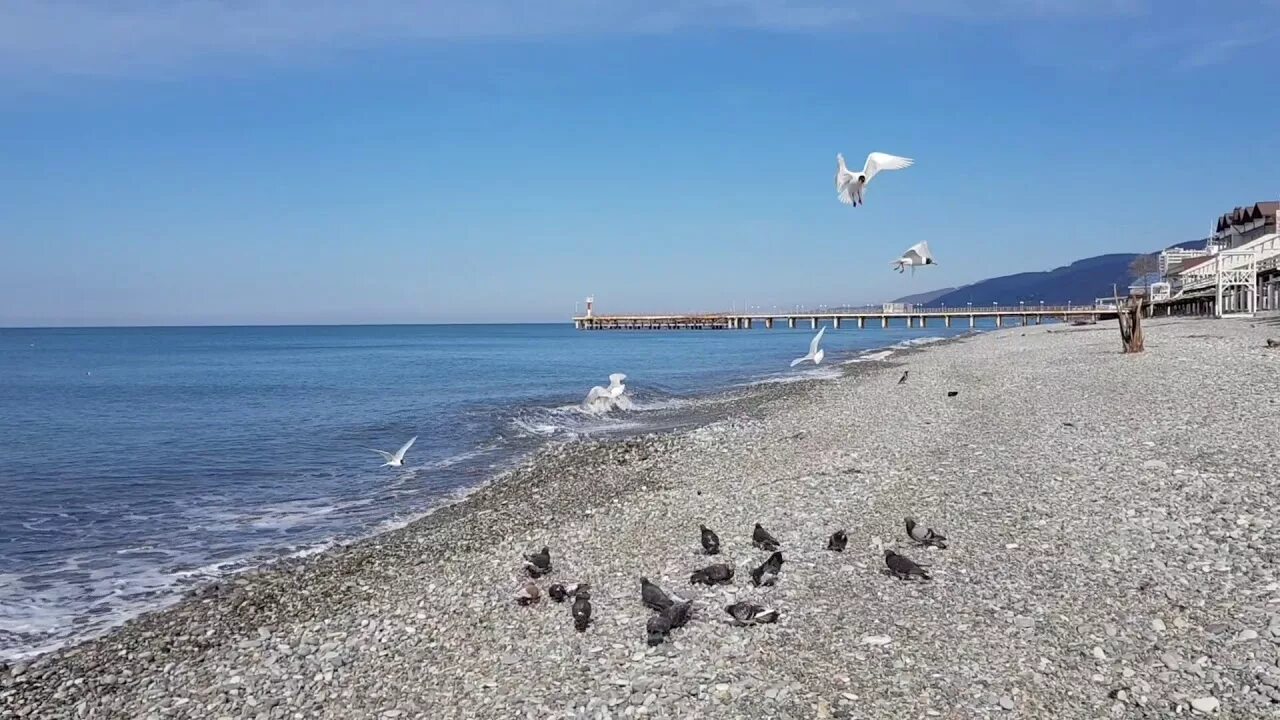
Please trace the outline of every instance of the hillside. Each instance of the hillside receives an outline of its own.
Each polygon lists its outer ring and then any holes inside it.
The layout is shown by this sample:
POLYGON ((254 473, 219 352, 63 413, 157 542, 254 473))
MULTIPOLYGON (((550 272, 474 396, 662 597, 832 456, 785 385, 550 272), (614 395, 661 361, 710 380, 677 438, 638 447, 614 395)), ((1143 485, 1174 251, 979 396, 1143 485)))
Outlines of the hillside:
POLYGON ((1049 305, 1068 304, 1091 304, 1095 298, 1112 295, 1114 283, 1123 294, 1129 283, 1129 265, 1139 255, 1134 253, 1117 253, 1086 258, 1049 271, 1021 273, 988 279, 947 291, 917 294, 898 300, 934 307, 938 306, 989 305, 993 303, 1001 305, 1017 305, 1020 301, 1030 304, 1042 302, 1049 305), (923 301, 910 298, 929 297, 923 301))

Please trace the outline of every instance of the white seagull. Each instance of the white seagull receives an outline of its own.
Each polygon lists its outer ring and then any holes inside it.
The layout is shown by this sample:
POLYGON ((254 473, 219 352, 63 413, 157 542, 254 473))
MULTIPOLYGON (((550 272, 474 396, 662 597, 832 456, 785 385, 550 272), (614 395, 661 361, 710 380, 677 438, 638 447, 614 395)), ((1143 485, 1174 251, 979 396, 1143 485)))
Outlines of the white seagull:
POLYGON ((899 273, 904 272, 905 268, 910 267, 913 273, 916 266, 937 265, 934 259, 926 241, 917 244, 908 249, 900 258, 891 262, 891 266, 899 273))
POLYGON ((417 439, 417 435, 411 438, 401 447, 394 454, 376 449, 369 448, 367 449, 378 454, 384 458, 386 462, 381 467, 402 467, 404 456, 417 439))
POLYGON ((630 406, 629 402, 624 396, 626 385, 622 382, 628 377, 620 372, 609 375, 610 383, 608 387, 594 386, 589 392, 585 402, 586 410, 593 412, 606 412, 617 407, 627 410, 630 406))
POLYGON ((819 348, 819 344, 825 331, 825 326, 823 326, 811 341, 808 354, 791 362, 790 366, 794 367, 806 361, 812 361, 816 365, 820 364, 824 356, 824 351, 819 348))
POLYGON ((877 173, 884 170, 895 170, 909 167, 914 163, 912 159, 879 152, 873 152, 868 155, 864 167, 860 173, 852 172, 847 168, 842 154, 837 153, 838 167, 835 182, 838 197, 843 204, 856 206, 863 204, 863 194, 866 187, 877 173))

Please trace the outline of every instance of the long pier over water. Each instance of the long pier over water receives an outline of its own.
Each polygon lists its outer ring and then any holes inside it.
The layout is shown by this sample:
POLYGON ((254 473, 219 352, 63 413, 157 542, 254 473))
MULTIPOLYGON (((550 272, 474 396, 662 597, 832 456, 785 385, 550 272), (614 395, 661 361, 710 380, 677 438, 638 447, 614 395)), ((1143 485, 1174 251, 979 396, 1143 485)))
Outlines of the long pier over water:
POLYGON ((920 308, 898 311, 855 310, 832 312, 765 313, 725 313, 658 315, 581 315, 573 318, 575 328, 583 330, 634 330, 643 329, 662 330, 685 329, 700 330, 723 329, 751 329, 759 324, 771 330, 778 321, 793 329, 803 324, 814 330, 823 323, 837 329, 847 325, 865 328, 869 323, 884 328, 899 326, 925 328, 931 325, 952 327, 955 322, 975 327, 979 319, 993 319, 998 327, 1008 324, 1039 325, 1046 319, 1068 322, 1078 320, 1095 322, 1101 318, 1116 316, 1113 308, 1069 306, 941 308, 920 308))

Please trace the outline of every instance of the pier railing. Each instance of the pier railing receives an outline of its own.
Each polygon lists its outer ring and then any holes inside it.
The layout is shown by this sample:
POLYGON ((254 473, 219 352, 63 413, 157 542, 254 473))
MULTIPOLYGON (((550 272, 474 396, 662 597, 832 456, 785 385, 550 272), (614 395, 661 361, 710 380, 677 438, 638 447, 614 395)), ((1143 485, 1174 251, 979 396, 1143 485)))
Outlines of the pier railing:
POLYGON ((947 328, 957 321, 975 328, 979 319, 994 319, 997 326, 1004 326, 1007 321, 1019 322, 1023 325, 1040 324, 1046 319, 1096 321, 1101 318, 1116 315, 1114 307, 1059 305, 1038 305, 1001 306, 923 307, 898 310, 842 308, 789 312, 723 312, 672 314, 584 315, 572 318, 577 329, 751 329, 758 323, 771 330, 777 322, 784 322, 791 329, 803 324, 813 329, 825 324, 837 329, 848 323, 863 329, 869 323, 878 323, 885 328, 904 323, 906 327, 928 327, 931 322, 940 322, 947 328))

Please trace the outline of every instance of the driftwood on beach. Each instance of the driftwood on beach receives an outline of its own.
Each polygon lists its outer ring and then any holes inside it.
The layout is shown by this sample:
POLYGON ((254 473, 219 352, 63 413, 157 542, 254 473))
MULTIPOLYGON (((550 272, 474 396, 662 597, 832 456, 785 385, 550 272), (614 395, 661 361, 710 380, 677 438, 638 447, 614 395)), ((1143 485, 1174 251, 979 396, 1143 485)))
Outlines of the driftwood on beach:
POLYGON ((1117 314, 1124 353, 1140 353, 1144 351, 1144 344, 1141 320, 1143 309, 1143 296, 1134 296, 1117 305, 1118 314, 1117 314))

